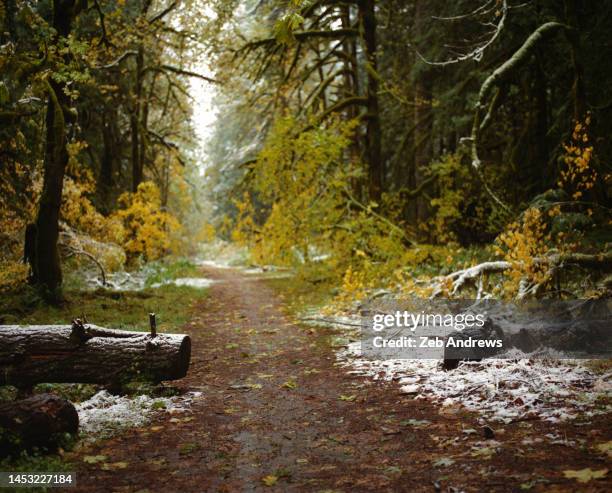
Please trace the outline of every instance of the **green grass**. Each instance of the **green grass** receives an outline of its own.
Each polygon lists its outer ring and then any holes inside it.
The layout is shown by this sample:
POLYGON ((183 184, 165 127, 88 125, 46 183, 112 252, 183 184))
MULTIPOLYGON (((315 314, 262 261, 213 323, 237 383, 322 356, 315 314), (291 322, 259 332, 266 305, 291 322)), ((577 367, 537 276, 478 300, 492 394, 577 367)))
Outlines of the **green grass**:
MULTIPOLYGON (((10 472, 21 472, 26 473, 30 472, 49 473, 57 472, 57 473, 74 471, 74 466, 70 463, 66 461, 60 456, 56 454, 49 455, 29 454, 24 454, 17 458, 3 459, 0 460, 0 470, 10 472)), ((3 488, 2 491, 34 492, 53 491, 57 488, 38 487, 32 488, 21 488, 12 490, 8 488, 3 488)))
POLYGON ((153 262, 147 265, 151 271, 146 280, 145 284, 149 287, 154 284, 159 283, 163 283, 178 278, 197 277, 201 277, 201 272, 197 265, 187 259, 174 259, 176 260, 153 262))
POLYGON ((149 330, 148 313, 153 312, 157 314, 158 332, 177 332, 190 319, 190 307, 196 301, 206 296, 205 290, 169 284, 154 289, 150 288, 140 291, 118 292, 100 289, 91 292, 71 290, 64 293, 64 301, 58 305, 50 305, 37 298, 27 288, 17 293, 6 295, 0 303, 0 323, 25 325, 36 324, 69 324, 75 318, 84 318, 90 323, 110 328, 130 330, 149 330))
MULTIPOLYGON (((174 259, 149 263, 147 267, 148 274, 145 284, 147 288, 140 291, 115 291, 104 289, 89 291, 71 282, 64 290, 62 302, 54 305, 44 302, 33 288, 25 286, 15 292, 5 293, 0 297, 0 324, 69 324, 75 318, 85 319, 90 323, 110 328, 129 330, 149 330, 148 313, 156 312, 159 332, 177 332, 190 319, 190 309, 194 302, 206 296, 206 290, 164 283, 180 277, 201 277, 201 272, 196 265, 185 259, 174 259), (161 283, 162 287, 150 288, 155 283, 161 283)), ((71 279, 79 276, 71 273, 71 279)))
POLYGON ((296 315, 303 313, 306 309, 320 308, 326 305, 332 300, 337 288, 334 283, 334 279, 322 276, 310 275, 296 275, 291 277, 273 278, 267 279, 265 282, 274 289, 274 290, 283 301, 285 306, 291 314, 296 315))

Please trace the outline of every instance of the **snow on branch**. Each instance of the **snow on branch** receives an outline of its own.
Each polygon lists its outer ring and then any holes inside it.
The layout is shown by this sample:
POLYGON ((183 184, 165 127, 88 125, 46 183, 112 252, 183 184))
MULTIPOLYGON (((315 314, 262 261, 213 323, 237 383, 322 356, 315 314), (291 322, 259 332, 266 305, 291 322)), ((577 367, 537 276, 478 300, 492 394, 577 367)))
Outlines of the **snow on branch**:
MULTIPOLYGON (((545 265, 548 269, 543 279, 535 283, 528 283, 526 279, 522 281, 518 296, 521 299, 538 294, 550 279, 556 270, 574 266, 597 270, 609 271, 612 266, 612 251, 594 254, 574 253, 561 254, 557 253, 534 259, 534 264, 545 265)), ((483 294, 483 276, 490 274, 501 273, 511 269, 516 264, 506 261, 489 261, 436 278, 431 298, 435 298, 443 294, 446 287, 451 295, 456 295, 465 285, 477 283, 478 293, 476 299, 480 299, 483 294)))

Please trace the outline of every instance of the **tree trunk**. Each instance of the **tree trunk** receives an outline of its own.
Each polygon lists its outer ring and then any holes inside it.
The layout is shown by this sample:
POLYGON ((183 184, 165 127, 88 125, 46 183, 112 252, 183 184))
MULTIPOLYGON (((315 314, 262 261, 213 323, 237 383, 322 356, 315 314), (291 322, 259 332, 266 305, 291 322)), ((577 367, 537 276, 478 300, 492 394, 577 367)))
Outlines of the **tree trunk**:
POLYGON ((577 11, 576 0, 565 0, 565 13, 567 25, 572 29, 565 29, 565 33, 570 45, 571 58, 574 74, 572 89, 573 109, 574 109, 573 116, 575 121, 580 121, 585 117, 586 107, 586 97, 584 83, 584 68, 581 61, 580 52, 580 29, 577 11))
MULTIPOLYGON (((359 96, 359 85, 357 61, 357 52, 356 39, 353 37, 347 37, 343 43, 343 50, 346 55, 343 61, 344 67, 344 91, 343 98, 347 98, 359 96)), ((358 131, 356 131, 353 136, 347 150, 348 158, 351 163, 355 164, 360 162, 360 145, 361 139, 358 131)), ((340 5, 342 29, 350 29, 352 24, 351 15, 351 5, 340 5)), ((351 188, 355 196, 363 200, 363 183, 361 177, 357 178, 351 178, 351 188)), ((354 105, 349 105, 346 110, 346 119, 352 119, 358 117, 358 107, 354 105)))
POLYGON ((359 13, 366 60, 367 86, 366 94, 367 98, 366 149, 366 157, 368 164, 368 171, 370 200, 379 201, 383 190, 384 170, 381 154, 381 133, 378 97, 378 82, 376 48, 377 50, 376 30, 375 0, 365 0, 359 3, 359 13))
MULTIPOLYGON (((57 243, 59 234, 59 218, 62 196, 64 174, 68 160, 66 130, 66 109, 70 102, 64 91, 64 86, 50 78, 48 82, 48 95, 46 119, 46 140, 44 160, 44 172, 43 185, 36 222, 36 246, 35 265, 32 265, 33 282, 43 287, 47 295, 56 299, 62 280, 61 267, 57 243)), ((55 0, 53 4, 53 25, 59 37, 66 37, 70 34, 72 22, 75 15, 75 0, 55 0)))
POLYGON ((136 60, 136 71, 135 78, 134 99, 132 111, 130 118, 131 137, 132 181, 132 191, 136 192, 139 184, 142 182, 143 174, 142 160, 140 155, 141 151, 140 139, 143 137, 140 134, 141 111, 142 105, 143 74, 142 73, 144 66, 144 49, 141 43, 138 49, 136 60))
POLYGON ((0 456, 4 456, 14 452, 40 447, 50 449, 55 449, 65 433, 76 434, 78 430, 79 418, 75 407, 67 400, 51 394, 41 394, 22 400, 0 404, 0 456))
POLYGON ((15 326, 0 326, 0 385, 11 385, 23 388, 39 383, 73 383, 118 384, 135 379, 143 379, 155 382, 178 379, 185 376, 189 367, 191 344, 189 335, 161 334, 154 337, 146 333, 112 330, 92 325, 85 327, 81 325, 15 326))
POLYGON ((113 130, 116 113, 112 110, 102 115, 102 140, 103 144, 102 153, 100 160, 100 171, 97 190, 102 204, 102 211, 107 214, 111 212, 112 208, 111 199, 111 194, 114 183, 115 161, 114 138, 115 134, 113 130))
MULTIPOLYGON (((431 100, 432 99, 431 78, 428 67, 421 67, 421 70, 417 73, 414 86, 414 95, 415 101, 414 110, 414 182, 417 188, 426 178, 426 170, 432 159, 432 138, 433 124, 431 100)), ((421 193, 416 199, 416 214, 417 227, 428 220, 430 215, 430 206, 425 194, 421 193)), ((423 36, 425 29, 425 22, 426 10, 423 0, 418 0, 415 7, 415 37, 423 36)))

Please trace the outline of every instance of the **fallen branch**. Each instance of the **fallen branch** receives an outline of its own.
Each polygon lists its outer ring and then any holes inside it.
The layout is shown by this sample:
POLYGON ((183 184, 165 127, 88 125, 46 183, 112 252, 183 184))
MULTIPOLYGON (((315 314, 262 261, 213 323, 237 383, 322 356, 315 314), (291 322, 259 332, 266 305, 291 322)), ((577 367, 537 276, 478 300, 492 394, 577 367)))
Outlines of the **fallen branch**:
POLYGON ((351 327, 359 327, 359 328, 363 327, 363 324, 346 322, 340 320, 335 318, 311 317, 302 317, 298 320, 306 322, 313 322, 318 324, 335 325, 339 325, 351 327))
POLYGON ((390 228, 398 233, 402 239, 404 239, 408 244, 412 245, 416 245, 416 240, 408 237, 406 231, 383 216, 375 212, 372 208, 365 205, 353 197, 353 196, 348 189, 344 189, 345 194, 351 203, 361 209, 365 212, 371 215, 385 224, 390 228))
MULTIPOLYGON (((530 295, 537 295, 545 284, 551 279, 557 270, 573 266, 579 266, 591 269, 599 269, 603 271, 609 271, 612 267, 612 251, 603 253, 593 254, 576 253, 556 254, 534 259, 534 264, 547 266, 548 268, 543 280, 538 283, 527 284, 525 280, 519 291, 519 298, 524 298, 530 295)), ((443 292, 445 286, 451 283, 450 295, 455 295, 466 283, 477 281, 482 284, 481 276, 493 273, 502 273, 511 268, 516 264, 506 261, 489 261, 436 278, 436 283, 431 298, 439 297, 443 292)), ((478 288, 481 293, 483 289, 479 284, 478 288)))
POLYGON ((451 295, 456 294, 458 290, 462 288, 468 281, 472 281, 486 273, 500 273, 512 267, 512 263, 505 261, 492 261, 490 262, 486 262, 461 270, 452 273, 437 279, 437 286, 430 298, 434 298, 442 294, 444 285, 451 281, 452 283, 451 295))
POLYGON ((71 247, 66 247, 69 251, 66 257, 68 258, 75 255, 79 255, 87 257, 95 263, 99 269, 103 287, 104 286, 107 286, 106 276, 104 268, 100 262, 95 256, 84 250, 71 247))

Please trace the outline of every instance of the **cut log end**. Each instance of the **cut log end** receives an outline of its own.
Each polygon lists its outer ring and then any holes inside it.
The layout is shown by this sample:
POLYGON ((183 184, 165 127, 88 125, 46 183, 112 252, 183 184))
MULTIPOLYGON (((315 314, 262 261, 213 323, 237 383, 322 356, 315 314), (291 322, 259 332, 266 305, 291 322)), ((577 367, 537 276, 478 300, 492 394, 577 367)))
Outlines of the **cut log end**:
POLYGON ((191 340, 189 336, 184 336, 181 342, 175 358, 175 364, 170 369, 167 377, 161 380, 173 380, 180 379, 186 376, 190 365, 191 345, 191 340))

